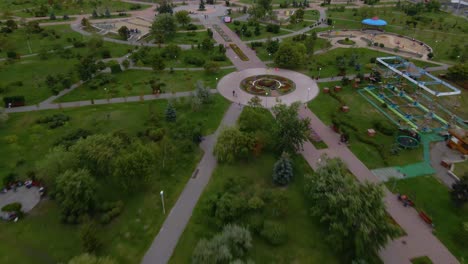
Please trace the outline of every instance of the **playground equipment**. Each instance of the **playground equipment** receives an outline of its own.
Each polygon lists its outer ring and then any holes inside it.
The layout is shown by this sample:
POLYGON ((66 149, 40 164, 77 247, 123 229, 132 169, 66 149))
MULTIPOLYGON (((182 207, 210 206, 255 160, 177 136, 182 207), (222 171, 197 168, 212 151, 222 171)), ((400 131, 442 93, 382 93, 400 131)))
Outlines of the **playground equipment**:
POLYGON ((419 140, 415 138, 410 136, 409 136, 402 135, 398 136, 396 140, 399 145, 400 146, 406 149, 409 148, 415 148, 419 146, 419 140))
POLYGON ((376 59, 381 65, 376 68, 376 82, 379 82, 377 86, 373 85, 367 87, 359 90, 359 93, 379 111, 400 128, 412 130, 416 132, 442 132, 455 127, 468 128, 464 120, 454 114, 435 100, 439 97, 443 96, 459 94, 460 90, 440 80, 421 69, 399 57, 384 57, 376 59), (429 85, 437 85, 437 88, 452 90, 450 92, 436 91, 427 87, 429 85), (420 81, 428 76, 437 80, 432 82, 420 81), (428 96, 426 92, 435 96, 433 99, 428 96))
POLYGON ((435 96, 442 96, 457 95, 461 93, 461 91, 455 87, 448 83, 430 74, 424 70, 415 66, 411 63, 407 61, 400 57, 395 56, 393 57, 380 57, 376 59, 379 63, 387 68, 393 72, 406 79, 412 83, 423 89, 427 92, 435 96), (437 91, 428 87, 428 86, 441 85, 452 91, 446 92, 437 91), (422 80, 427 78, 430 80, 424 81, 422 80))

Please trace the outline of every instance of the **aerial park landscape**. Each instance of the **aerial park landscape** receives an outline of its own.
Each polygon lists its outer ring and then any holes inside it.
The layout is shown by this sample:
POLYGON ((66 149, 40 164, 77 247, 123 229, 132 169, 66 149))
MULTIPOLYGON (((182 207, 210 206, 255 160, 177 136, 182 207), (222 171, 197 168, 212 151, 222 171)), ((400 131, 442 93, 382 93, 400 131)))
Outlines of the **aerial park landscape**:
POLYGON ((465 263, 468 258, 468 45, 467 7, 465 2, 370 0, 361 1, 213 0, 0 0, 0 223, 0 263, 66 263, 70 264, 159 263, 443 263, 465 263))

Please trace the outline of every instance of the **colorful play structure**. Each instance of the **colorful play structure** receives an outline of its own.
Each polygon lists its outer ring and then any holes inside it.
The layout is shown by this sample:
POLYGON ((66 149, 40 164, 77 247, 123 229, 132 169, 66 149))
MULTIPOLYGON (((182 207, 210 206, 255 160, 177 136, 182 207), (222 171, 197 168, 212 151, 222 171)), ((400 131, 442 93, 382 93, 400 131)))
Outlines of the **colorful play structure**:
MULTIPOLYGON (((436 97, 456 95, 460 94, 460 90, 417 67, 413 64, 399 57, 382 57, 377 59, 377 67, 373 70, 379 74, 379 81, 375 84, 359 90, 360 94, 378 110, 401 129, 406 129, 411 130, 417 133, 442 132, 454 127, 468 128, 462 119, 437 102, 436 97)), ((406 137, 402 137, 401 141, 404 142, 406 137)), ((410 146, 415 142, 408 142, 410 146)))

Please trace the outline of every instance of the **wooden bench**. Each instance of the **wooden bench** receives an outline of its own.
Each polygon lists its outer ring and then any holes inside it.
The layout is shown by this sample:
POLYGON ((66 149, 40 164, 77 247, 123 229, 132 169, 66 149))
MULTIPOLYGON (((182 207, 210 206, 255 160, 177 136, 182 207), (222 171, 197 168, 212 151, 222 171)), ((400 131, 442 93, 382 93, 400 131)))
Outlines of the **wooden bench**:
POLYGON ((419 214, 419 215, 423 220, 424 221, 429 224, 432 225, 433 221, 432 220, 424 211, 420 211, 419 214))

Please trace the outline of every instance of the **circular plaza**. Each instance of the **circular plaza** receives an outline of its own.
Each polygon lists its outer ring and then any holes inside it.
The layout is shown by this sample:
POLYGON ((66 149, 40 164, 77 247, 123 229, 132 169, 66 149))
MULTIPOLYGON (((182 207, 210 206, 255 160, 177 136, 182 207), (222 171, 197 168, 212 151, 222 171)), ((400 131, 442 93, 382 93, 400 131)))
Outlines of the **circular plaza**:
POLYGON ((263 106, 267 108, 271 108, 278 103, 283 103, 288 105, 298 101, 304 103, 310 101, 318 95, 319 89, 315 81, 303 74, 293 71, 281 69, 261 68, 253 68, 231 73, 223 77, 217 84, 217 89, 219 93, 232 102, 247 105, 251 98, 258 96, 263 106))

